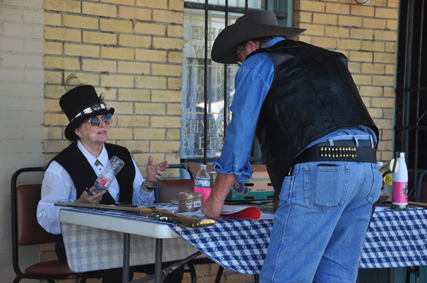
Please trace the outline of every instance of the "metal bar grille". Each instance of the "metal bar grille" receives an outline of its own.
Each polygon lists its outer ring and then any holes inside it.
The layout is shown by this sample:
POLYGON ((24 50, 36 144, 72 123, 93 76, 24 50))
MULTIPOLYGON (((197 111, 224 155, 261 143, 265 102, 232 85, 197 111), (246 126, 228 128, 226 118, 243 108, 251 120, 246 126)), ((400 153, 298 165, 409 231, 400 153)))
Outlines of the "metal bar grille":
MULTIPOLYGON (((209 96, 210 89, 208 85, 212 73, 210 69, 209 39, 209 31, 210 12, 213 12, 217 15, 222 12, 224 13, 224 28, 229 25, 229 13, 240 14, 244 14, 251 10, 274 10, 279 7, 279 1, 275 0, 261 0, 258 2, 249 0, 233 2, 234 3, 239 3, 239 7, 231 6, 229 0, 218 1, 206 0, 197 3, 186 1, 184 3, 184 8, 204 11, 204 52, 203 89, 204 93, 203 95, 204 101, 203 122, 204 126, 203 139, 203 154, 197 156, 181 158, 181 162, 193 162, 206 164, 216 159, 208 155, 208 136, 209 96), (224 3, 224 5, 211 4, 208 2, 224 3)), ((224 130, 228 123, 230 113, 228 107, 229 103, 228 94, 230 91, 228 84, 229 84, 230 69, 226 64, 223 65, 223 89, 224 95, 223 104, 223 121, 222 126, 224 130)), ((286 18, 289 12, 290 11, 275 11, 278 18, 286 18)), ((225 138, 225 130, 223 135, 225 138)))
POLYGON ((427 135, 427 84, 426 86, 427 73, 423 56, 426 46, 423 41, 427 39, 424 35, 425 9, 425 0, 400 0, 400 14, 397 69, 396 84, 395 127, 395 143, 394 147, 396 151, 404 151, 408 157, 407 162, 410 177, 409 181, 410 197, 417 195, 416 193, 420 172, 427 169, 427 144, 424 139, 427 135))

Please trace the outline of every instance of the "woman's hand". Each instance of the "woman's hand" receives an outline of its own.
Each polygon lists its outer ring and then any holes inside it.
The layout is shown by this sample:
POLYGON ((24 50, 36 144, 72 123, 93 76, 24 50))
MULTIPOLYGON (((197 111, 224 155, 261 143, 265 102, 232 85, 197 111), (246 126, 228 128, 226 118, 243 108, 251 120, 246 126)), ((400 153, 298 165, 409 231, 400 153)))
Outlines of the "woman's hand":
POLYGON ((92 195, 94 191, 95 190, 93 186, 91 188, 83 192, 79 198, 74 202, 81 203, 97 204, 101 201, 102 197, 107 191, 105 190, 93 195, 92 195))
POLYGON ((161 178, 163 171, 167 169, 168 167, 168 162, 164 161, 156 165, 153 165, 153 157, 149 156, 147 165, 146 170, 147 175, 146 184, 151 187, 156 185, 157 181, 161 178))

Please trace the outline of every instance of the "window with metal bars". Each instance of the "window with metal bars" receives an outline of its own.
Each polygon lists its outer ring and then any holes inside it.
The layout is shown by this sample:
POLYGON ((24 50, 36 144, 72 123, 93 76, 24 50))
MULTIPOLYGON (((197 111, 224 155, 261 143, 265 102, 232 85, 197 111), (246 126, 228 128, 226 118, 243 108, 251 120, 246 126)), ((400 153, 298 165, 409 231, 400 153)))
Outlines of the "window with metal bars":
MULTIPOLYGON (((281 26, 291 26, 292 1, 284 0, 195 0, 184 2, 184 37, 182 89, 181 144, 180 152, 181 162, 192 162, 208 164, 220 156, 226 127, 232 118, 229 108, 232 102, 234 93, 234 78, 238 69, 237 65, 220 64, 210 60, 210 51, 216 36, 227 26, 234 23, 236 19, 251 10, 270 10, 275 12, 281 26)), ((261 155, 258 143, 255 138, 250 159, 251 163, 261 163, 261 155)))
POLYGON ((425 56, 427 49, 427 33, 425 17, 427 8, 424 0, 400 0, 399 28, 398 49, 396 82, 395 121, 395 131, 394 150, 406 153, 406 161, 409 173, 409 195, 410 199, 416 199, 417 195, 418 180, 422 171, 427 170, 427 64, 427 57, 425 56))

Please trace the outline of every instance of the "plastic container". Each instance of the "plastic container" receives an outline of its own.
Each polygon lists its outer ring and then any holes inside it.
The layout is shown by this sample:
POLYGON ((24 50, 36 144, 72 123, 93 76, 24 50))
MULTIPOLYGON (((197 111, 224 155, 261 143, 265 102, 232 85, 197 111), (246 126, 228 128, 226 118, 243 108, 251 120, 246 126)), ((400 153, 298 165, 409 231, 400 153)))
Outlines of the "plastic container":
POLYGON ((181 192, 179 193, 178 210, 180 212, 193 212, 198 210, 201 206, 203 198, 203 195, 198 193, 192 192, 181 192))
POLYGON ((210 176, 206 168, 206 165, 202 164, 201 166, 200 164, 200 169, 197 174, 195 180, 194 192, 199 193, 203 195, 203 203, 205 202, 210 195, 211 191, 210 184, 210 176))
POLYGON ((113 156, 107 165, 97 178, 94 184, 95 190, 94 192, 97 193, 104 190, 107 190, 110 185, 111 184, 115 177, 120 171, 123 168, 125 163, 119 158, 117 156, 113 156))
POLYGON ((396 155, 396 161, 399 166, 397 170, 393 173, 393 177, 392 184, 393 182, 392 204, 392 209, 401 209, 403 210, 407 208, 408 204, 408 172, 405 160, 405 152, 398 152, 396 155))

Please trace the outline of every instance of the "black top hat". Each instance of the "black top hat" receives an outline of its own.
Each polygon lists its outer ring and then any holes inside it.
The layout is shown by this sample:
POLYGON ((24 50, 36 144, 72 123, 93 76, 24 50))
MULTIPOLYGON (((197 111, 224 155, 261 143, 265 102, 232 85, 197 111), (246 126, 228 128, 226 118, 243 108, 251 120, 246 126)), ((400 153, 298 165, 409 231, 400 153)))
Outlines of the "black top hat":
POLYGON ((107 109, 105 105, 98 96, 93 86, 89 85, 81 85, 70 90, 63 95, 60 99, 59 103, 62 109, 65 113, 69 121, 69 123, 65 130, 65 137, 69 140, 74 141, 78 139, 77 135, 76 135, 74 130, 85 120, 93 116, 102 115, 107 113, 114 114, 115 109, 111 108, 107 109))
POLYGON ((273 36, 282 36, 289 39, 305 31, 305 29, 294 28, 290 27, 283 27, 279 26, 275 13, 271 11, 253 11, 237 19, 235 23, 225 28, 217 37, 212 48, 211 58, 216 62, 232 64, 236 63, 238 60, 237 54, 235 48, 240 43, 252 39, 273 36))

